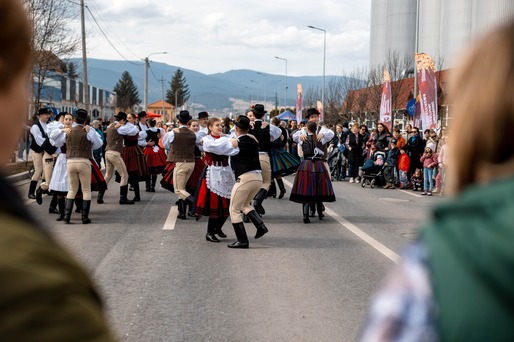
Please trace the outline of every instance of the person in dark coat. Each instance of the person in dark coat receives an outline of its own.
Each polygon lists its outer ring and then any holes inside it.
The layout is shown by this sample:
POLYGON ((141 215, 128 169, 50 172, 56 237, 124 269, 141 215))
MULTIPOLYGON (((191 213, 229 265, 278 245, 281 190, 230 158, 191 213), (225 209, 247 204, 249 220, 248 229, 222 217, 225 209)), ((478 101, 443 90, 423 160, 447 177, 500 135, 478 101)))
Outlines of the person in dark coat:
POLYGON ((363 157, 363 151, 365 142, 363 136, 359 132, 359 124, 354 124, 351 129, 351 133, 349 134, 347 139, 346 146, 348 153, 348 162, 349 168, 348 172, 350 177, 350 183, 359 183, 359 176, 358 178, 359 167, 362 166, 364 158, 363 157))

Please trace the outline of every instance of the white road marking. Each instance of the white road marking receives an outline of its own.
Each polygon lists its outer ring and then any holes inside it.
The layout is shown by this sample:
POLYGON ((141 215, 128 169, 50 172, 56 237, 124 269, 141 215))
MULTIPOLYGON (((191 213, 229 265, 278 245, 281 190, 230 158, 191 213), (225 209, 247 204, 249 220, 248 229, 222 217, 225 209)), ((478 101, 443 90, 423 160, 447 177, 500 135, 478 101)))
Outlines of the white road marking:
POLYGON ((421 198, 422 196, 415 193, 411 190, 410 191, 399 189, 397 190, 403 193, 405 193, 412 196, 421 198))
MULTIPOLYGON (((373 238, 353 224, 349 222, 345 219, 330 209, 325 204, 325 213, 331 216, 337 221, 345 228, 360 238, 381 253, 395 263, 398 263, 401 259, 399 255, 378 241, 373 238)), ((292 183, 285 179, 283 179, 284 183, 291 187, 292 187, 292 183)))
POLYGON ((174 230, 177 219, 178 211, 178 207, 174 205, 172 206, 171 207, 168 216, 163 227, 163 230, 174 230))
POLYGON ((390 202, 408 202, 411 200, 406 199, 390 198, 379 198, 379 200, 390 202))

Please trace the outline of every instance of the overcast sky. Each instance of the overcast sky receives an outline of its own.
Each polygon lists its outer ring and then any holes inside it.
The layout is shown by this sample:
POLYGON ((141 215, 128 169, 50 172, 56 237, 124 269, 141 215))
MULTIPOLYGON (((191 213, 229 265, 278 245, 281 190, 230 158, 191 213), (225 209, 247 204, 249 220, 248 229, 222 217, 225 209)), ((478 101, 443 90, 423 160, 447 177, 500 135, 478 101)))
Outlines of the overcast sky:
POLYGON ((368 66, 371 0, 262 0, 258 1, 230 0, 211 1, 203 0, 86 0, 86 4, 115 47, 120 51, 123 57, 114 50, 100 32, 88 13, 86 14, 88 58, 139 60, 154 52, 167 51, 166 55, 153 55, 149 59, 208 74, 238 69, 249 69, 279 75, 285 73, 286 62, 273 57, 277 56, 287 59, 288 76, 323 75, 323 32, 311 29, 306 25, 315 26, 326 30, 326 75, 340 75, 345 71, 349 72, 358 67, 368 66))

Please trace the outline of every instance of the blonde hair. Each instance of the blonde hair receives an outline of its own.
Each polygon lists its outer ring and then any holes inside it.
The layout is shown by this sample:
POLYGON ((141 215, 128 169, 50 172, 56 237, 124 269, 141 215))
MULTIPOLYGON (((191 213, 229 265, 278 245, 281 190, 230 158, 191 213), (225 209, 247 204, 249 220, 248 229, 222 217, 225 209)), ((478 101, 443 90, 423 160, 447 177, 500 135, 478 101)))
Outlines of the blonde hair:
POLYGON ((208 129, 209 134, 211 133, 211 129, 210 128, 214 123, 219 121, 219 122, 223 121, 219 118, 215 117, 211 117, 208 121, 207 127, 208 129))
POLYGON ((455 71, 450 86, 450 102, 453 107, 453 115, 454 119, 450 126, 458 128, 449 138, 449 155, 451 159, 448 171, 447 191, 451 195, 456 195, 469 185, 479 182, 486 182, 495 176, 495 169, 501 168, 504 174, 514 175, 514 146, 512 142, 512 134, 514 127, 514 22, 497 29, 476 42, 455 71), (494 133, 484 134, 484 126, 485 122, 495 122, 498 126, 494 133))

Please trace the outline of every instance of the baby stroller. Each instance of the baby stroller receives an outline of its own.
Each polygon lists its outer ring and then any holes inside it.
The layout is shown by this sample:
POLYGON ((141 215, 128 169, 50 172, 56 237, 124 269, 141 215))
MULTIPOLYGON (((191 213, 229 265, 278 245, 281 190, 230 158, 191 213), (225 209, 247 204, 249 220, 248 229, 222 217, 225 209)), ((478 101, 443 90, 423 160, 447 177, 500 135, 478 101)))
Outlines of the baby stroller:
POLYGON ((344 144, 343 147, 337 147, 332 150, 328 157, 327 162, 330 168, 331 180, 333 181, 342 180, 346 175, 345 169, 346 167, 346 159, 344 155, 344 144))
POLYGON ((363 172, 361 179, 361 186, 364 188, 367 184, 372 188, 376 186, 382 186, 386 184, 385 179, 383 175, 383 170, 386 157, 386 153, 381 151, 376 151, 373 156, 368 159, 361 169, 363 172))

